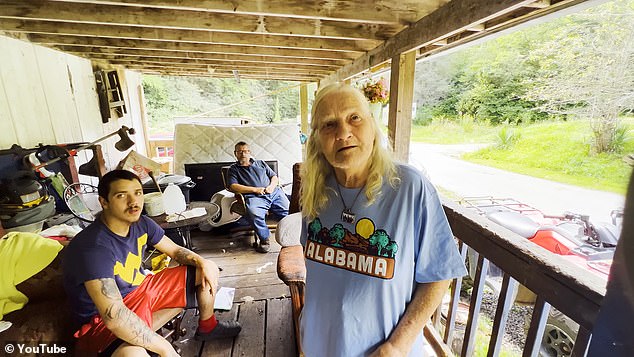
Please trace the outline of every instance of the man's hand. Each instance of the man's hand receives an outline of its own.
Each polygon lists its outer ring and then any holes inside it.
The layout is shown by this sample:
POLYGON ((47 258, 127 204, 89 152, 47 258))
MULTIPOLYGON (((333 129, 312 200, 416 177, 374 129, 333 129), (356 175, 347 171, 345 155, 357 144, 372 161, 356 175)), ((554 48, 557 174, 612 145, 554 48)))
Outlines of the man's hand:
POLYGON ((161 357, 180 357, 180 356, 176 351, 172 345, 166 340, 165 339, 165 343, 160 350, 156 351, 157 354, 161 357))
POLYGON ((267 194, 269 194, 275 191, 276 187, 276 185, 270 185, 268 186, 264 189, 267 194))
POLYGON ((169 237, 164 236, 154 247, 166 254, 180 264, 194 266, 200 269, 201 275, 201 281, 200 282, 203 289, 208 289, 214 296, 218 285, 219 271, 218 267, 214 262, 207 260, 190 250, 175 244, 169 237))
POLYGON ((268 192, 266 192, 267 188, 259 187, 254 187, 254 193, 258 195, 264 195, 264 194, 268 192))
POLYGON ((212 261, 207 260, 203 260, 202 266, 200 266, 201 270, 201 285, 203 289, 209 289, 212 296, 215 296, 218 287, 219 273, 219 269, 217 265, 212 261))

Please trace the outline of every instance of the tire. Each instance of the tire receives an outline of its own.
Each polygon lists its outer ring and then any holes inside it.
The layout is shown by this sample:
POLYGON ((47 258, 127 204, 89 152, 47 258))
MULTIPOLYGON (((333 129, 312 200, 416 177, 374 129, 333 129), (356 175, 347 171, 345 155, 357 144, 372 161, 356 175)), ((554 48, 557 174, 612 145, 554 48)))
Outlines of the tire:
POLYGON ((578 324, 568 317, 559 311, 553 308, 549 315, 540 347, 539 356, 546 357, 564 357, 571 356, 578 329, 578 324))

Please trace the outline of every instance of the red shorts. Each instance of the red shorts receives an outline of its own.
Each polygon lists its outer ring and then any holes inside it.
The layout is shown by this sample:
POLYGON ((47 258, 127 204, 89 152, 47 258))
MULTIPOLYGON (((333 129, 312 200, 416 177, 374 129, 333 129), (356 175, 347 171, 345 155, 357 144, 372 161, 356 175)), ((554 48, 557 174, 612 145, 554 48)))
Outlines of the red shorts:
MULTIPOLYGON (((152 313, 169 308, 178 308, 195 307, 195 276, 196 268, 191 266, 180 266, 173 268, 167 268, 155 275, 148 275, 138 287, 122 299, 125 305, 145 322, 148 326, 152 327, 152 313)), ((101 317, 98 313, 94 316, 74 334, 77 339, 76 348, 81 355, 96 355, 102 352, 118 338, 105 326, 101 317)))

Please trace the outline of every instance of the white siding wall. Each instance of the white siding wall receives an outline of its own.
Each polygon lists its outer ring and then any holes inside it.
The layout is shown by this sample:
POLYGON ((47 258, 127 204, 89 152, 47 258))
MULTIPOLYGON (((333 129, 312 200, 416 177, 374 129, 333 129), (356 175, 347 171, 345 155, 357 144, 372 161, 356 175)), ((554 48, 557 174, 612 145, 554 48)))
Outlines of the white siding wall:
MULTIPOLYGON (((131 71, 118 71, 126 104, 127 114, 119 119, 111 119, 107 124, 103 124, 100 114, 93 69, 89 60, 0 35, 0 149, 9 149, 14 143, 26 148, 36 147, 38 143, 53 144, 80 142, 91 142, 118 129, 123 125, 136 128, 137 134, 131 138, 138 144, 133 149, 141 153, 146 153, 140 111, 139 88, 141 84, 141 75, 131 71)), ((101 143, 108 168, 113 168, 127 153, 119 153, 113 146, 119 136, 115 136, 101 143)))

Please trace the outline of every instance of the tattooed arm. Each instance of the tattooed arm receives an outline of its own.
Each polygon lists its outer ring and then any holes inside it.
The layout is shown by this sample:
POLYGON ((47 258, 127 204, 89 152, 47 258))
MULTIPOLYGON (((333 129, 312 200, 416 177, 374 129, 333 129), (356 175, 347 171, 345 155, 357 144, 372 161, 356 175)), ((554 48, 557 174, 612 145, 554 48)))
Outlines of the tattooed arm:
POLYGON ((218 284, 219 270, 216 264, 213 262, 204 258, 190 250, 176 244, 168 237, 165 236, 154 246, 160 251, 168 255, 177 262, 182 265, 188 265, 197 267, 200 271, 201 279, 200 283, 202 284, 203 288, 208 288, 213 296, 215 294, 218 284))
POLYGON ((89 295, 97 308, 102 319, 106 327, 116 336, 132 345, 140 346, 146 349, 157 353, 161 356, 177 356, 176 352, 168 341, 156 333, 141 320, 137 315, 124 305, 121 295, 114 279, 109 278, 86 281, 84 284, 89 295))

